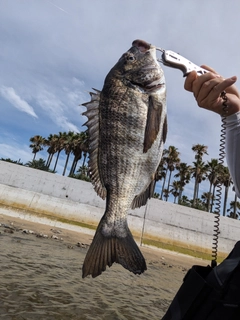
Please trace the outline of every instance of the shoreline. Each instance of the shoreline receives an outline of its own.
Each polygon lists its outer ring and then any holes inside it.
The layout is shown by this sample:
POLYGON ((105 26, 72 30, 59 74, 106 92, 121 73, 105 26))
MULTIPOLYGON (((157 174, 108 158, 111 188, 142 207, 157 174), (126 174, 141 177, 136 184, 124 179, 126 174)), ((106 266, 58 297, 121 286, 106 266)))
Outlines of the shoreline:
MULTIPOLYGON (((45 217, 32 217, 32 220, 24 218, 19 217, 13 214, 9 215, 7 211, 0 208, 0 225, 6 224, 11 227, 21 232, 23 229, 32 231, 32 236, 35 236, 41 234, 48 236, 49 239, 55 234, 56 230, 59 230, 59 237, 55 240, 65 243, 69 243, 69 245, 76 245, 79 243, 81 243, 87 247, 91 244, 95 231, 73 225, 52 220, 45 217)), ((163 260, 167 259, 171 264, 181 265, 185 268, 191 268, 192 265, 197 264, 202 265, 206 265, 210 264, 210 261, 195 257, 185 254, 165 249, 149 246, 143 245, 145 246, 139 246, 141 250, 146 258, 146 260, 154 258, 156 259, 163 260)))
POLYGON ((1 274, 0 293, 2 300, 0 307, 0 317, 9 320, 13 319, 43 320, 70 319, 74 320, 85 319, 99 320, 103 319, 110 320, 137 319, 141 320, 162 318, 180 287, 187 272, 194 265, 207 265, 211 262, 205 260, 163 249, 140 246, 147 265, 147 270, 140 275, 135 275, 124 268, 119 264, 115 263, 95 279, 90 276, 83 279, 81 270, 86 253, 93 237, 91 234, 83 233, 78 230, 69 230, 66 224, 60 226, 52 221, 44 220, 44 224, 39 221, 31 221, 7 215, 0 209, 1 274))

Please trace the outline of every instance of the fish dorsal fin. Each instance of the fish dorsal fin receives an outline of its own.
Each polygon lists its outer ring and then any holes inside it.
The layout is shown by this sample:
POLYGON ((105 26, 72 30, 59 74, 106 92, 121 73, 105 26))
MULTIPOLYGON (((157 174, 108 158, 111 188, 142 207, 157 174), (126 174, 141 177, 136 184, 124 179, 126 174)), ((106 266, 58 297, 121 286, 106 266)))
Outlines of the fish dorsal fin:
POLYGON ((89 161, 88 163, 90 176, 96 192, 102 199, 106 199, 106 190, 102 183, 100 178, 98 165, 99 131, 99 104, 101 91, 94 89, 92 89, 96 92, 90 92, 91 101, 83 104, 87 109, 83 114, 89 119, 84 125, 88 126, 89 136, 89 161))
POLYGON ((144 142, 143 151, 145 153, 150 149, 157 136, 159 132, 161 119, 162 109, 162 102, 155 98, 154 95, 150 95, 149 98, 149 104, 148 109, 147 120, 145 130, 144 142))
POLYGON ((132 209, 138 208, 146 204, 148 200, 149 199, 153 196, 156 182, 155 178, 154 180, 152 180, 148 187, 140 194, 136 196, 135 197, 132 202, 131 206, 131 210, 132 209))

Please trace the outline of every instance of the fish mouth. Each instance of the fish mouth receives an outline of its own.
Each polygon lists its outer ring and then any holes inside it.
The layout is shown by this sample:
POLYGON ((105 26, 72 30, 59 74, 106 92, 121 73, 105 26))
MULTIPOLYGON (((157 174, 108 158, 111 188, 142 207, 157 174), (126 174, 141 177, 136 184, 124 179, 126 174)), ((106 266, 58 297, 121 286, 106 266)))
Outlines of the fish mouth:
POLYGON ((160 49, 155 46, 150 44, 143 40, 137 39, 132 42, 132 47, 134 47, 138 48, 138 50, 142 53, 152 52, 152 56, 157 63, 156 52, 157 49, 160 49))
MULTIPOLYGON (((151 52, 152 57, 156 63, 156 65, 153 63, 149 65, 142 67, 141 71, 144 72, 148 72, 156 70, 158 65, 156 57, 156 47, 150 44, 143 40, 137 39, 132 42, 132 46, 138 48, 139 51, 144 54, 147 52, 151 52)), ((165 83, 160 82, 160 79, 157 79, 157 80, 145 82, 146 83, 139 83, 136 81, 130 81, 133 85, 138 87, 141 91, 146 93, 158 91, 163 85, 164 87, 165 83)))
POLYGON ((137 39, 132 42, 132 47, 137 47, 140 52, 140 53, 144 54, 148 52, 149 54, 150 52, 152 56, 157 63, 156 50, 156 46, 154 46, 146 42, 147 41, 137 39))
POLYGON ((134 40, 132 43, 132 46, 136 47, 140 50, 139 51, 144 53, 145 52, 146 52, 151 49, 151 44, 150 44, 143 40, 137 39, 138 40, 134 40))

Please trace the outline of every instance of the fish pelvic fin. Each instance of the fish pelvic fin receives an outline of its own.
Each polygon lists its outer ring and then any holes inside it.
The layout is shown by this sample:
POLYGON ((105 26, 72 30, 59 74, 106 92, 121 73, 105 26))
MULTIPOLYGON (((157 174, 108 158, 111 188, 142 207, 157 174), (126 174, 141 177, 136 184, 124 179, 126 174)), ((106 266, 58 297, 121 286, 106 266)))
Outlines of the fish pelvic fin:
POLYGON ((131 209, 140 208, 142 206, 146 205, 148 200, 149 199, 153 197, 156 183, 156 179, 152 180, 147 188, 141 193, 134 198, 131 205, 131 209))
POLYGON ((99 227, 98 227, 92 243, 89 248, 84 261, 82 269, 82 279, 91 274, 93 278, 98 276, 106 270, 106 266, 111 267, 114 262, 121 264, 124 268, 135 274, 140 274, 147 270, 146 263, 144 258, 136 243, 133 238, 131 233, 128 228, 126 237, 108 236, 109 237, 104 236, 99 227))

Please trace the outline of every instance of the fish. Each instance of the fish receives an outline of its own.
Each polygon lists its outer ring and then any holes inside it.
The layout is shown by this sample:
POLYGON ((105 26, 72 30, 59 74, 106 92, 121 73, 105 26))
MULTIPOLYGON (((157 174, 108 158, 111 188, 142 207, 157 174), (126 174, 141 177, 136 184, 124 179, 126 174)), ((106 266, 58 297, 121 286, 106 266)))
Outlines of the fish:
POLYGON ((94 93, 90 91, 91 101, 82 104, 88 109, 82 114, 88 118, 85 124, 88 128, 89 138, 89 173, 95 190, 100 197, 106 201, 106 208, 97 228, 91 244, 86 254, 82 268, 82 277, 90 276, 94 278, 98 276, 114 263, 119 263, 126 269, 135 274, 140 274, 147 270, 146 262, 128 227, 127 218, 128 210, 144 206, 154 193, 156 172, 161 160, 164 145, 167 133, 166 87, 164 73, 156 59, 156 47, 140 39, 133 41, 131 48, 123 54, 106 76, 102 90, 93 89, 94 93))

